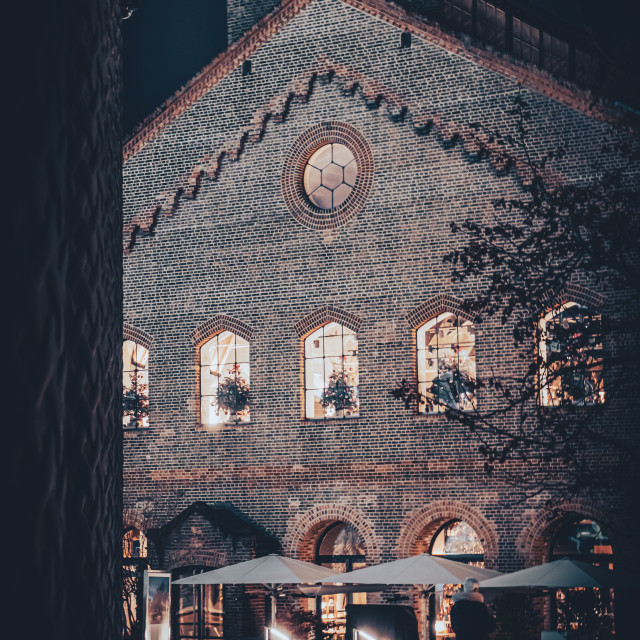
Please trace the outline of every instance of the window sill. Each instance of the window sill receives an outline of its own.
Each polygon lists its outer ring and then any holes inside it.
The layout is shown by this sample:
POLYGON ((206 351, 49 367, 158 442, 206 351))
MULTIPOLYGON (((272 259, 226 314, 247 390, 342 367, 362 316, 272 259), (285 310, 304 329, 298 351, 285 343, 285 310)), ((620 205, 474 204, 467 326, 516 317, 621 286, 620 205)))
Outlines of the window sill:
POLYGON ((195 428, 198 430, 211 432, 215 432, 223 430, 233 430, 254 424, 252 421, 248 421, 244 422, 230 422, 222 423, 211 425, 202 423, 198 423, 195 428))
POLYGON ((312 422, 313 423, 330 423, 344 421, 348 421, 359 420, 362 416, 347 416, 349 417, 329 418, 301 418, 301 422, 304 423, 312 422))
POLYGON ((127 427, 123 426, 123 432, 124 434, 145 433, 151 431, 150 427, 127 427))

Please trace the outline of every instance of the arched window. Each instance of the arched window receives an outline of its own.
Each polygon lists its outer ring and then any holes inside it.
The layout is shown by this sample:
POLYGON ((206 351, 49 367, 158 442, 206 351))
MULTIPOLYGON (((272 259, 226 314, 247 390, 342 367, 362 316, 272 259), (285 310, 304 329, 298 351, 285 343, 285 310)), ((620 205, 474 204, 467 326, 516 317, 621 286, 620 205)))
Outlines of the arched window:
POLYGON ((552 310, 541 319, 539 326, 539 375, 540 401, 543 406, 582 405, 591 405, 604 402, 604 390, 602 382, 603 359, 602 352, 601 316, 574 302, 569 302, 552 310))
POLYGON ((475 358, 475 330, 472 322, 449 312, 445 312, 428 321, 416 330, 418 389, 421 401, 418 409, 423 412, 442 412, 448 408, 465 411, 475 408, 476 367, 475 358))
POLYGON ((132 527, 125 531, 123 538, 123 558, 147 558, 147 539, 144 533, 136 528, 132 527))
POLYGON ((123 345, 123 427, 147 427, 149 412, 148 361, 148 349, 130 340, 124 340, 123 345))
MULTIPOLYGON (((171 603, 171 618, 172 632, 171 637, 177 640, 212 640, 224 637, 224 620, 223 589, 222 585, 204 584, 190 584, 188 585, 173 585, 171 603)), ((172 581, 209 570, 203 567, 185 567, 172 572, 172 581)))
POLYGON ((359 406, 358 385, 359 381, 357 336, 355 332, 335 322, 329 322, 311 333, 304 341, 305 361, 305 414, 307 418, 314 419, 352 417, 359 415, 359 406))
POLYGON ((201 407, 201 423, 207 425, 213 425, 230 422, 237 423, 250 421, 250 382, 249 359, 249 341, 228 331, 222 331, 200 346, 201 375, 200 379, 201 407))
MULTIPOLYGON (((579 618, 577 633, 590 631, 594 637, 612 637, 614 617, 612 593, 610 589, 563 589, 551 594, 551 609, 557 619, 558 628, 566 631, 574 627, 579 618)), ((567 557, 586 563, 613 569, 613 553, 610 539, 595 520, 587 519, 576 519, 560 527, 553 539, 550 547, 549 560, 556 560, 567 557)))
MULTIPOLYGON (((467 523, 461 520, 455 519, 443 524, 433 537, 430 548, 430 554, 444 556, 448 559, 465 562, 480 567, 484 567, 484 551, 483 546, 475 530, 467 523)), ((453 637, 450 621, 450 610, 453 604, 452 595, 459 589, 460 585, 444 584, 435 586, 434 594, 430 598, 429 610, 432 621, 430 628, 435 630, 436 639, 453 637)))
MULTIPOLYGON (((315 563, 342 572, 363 568, 366 566, 366 552, 363 538, 353 525, 339 521, 331 524, 322 533, 317 542, 315 563)), ((366 593, 359 594, 329 594, 320 596, 318 604, 322 621, 332 625, 332 637, 336 640, 344 640, 346 628, 346 604, 366 604, 366 593)))

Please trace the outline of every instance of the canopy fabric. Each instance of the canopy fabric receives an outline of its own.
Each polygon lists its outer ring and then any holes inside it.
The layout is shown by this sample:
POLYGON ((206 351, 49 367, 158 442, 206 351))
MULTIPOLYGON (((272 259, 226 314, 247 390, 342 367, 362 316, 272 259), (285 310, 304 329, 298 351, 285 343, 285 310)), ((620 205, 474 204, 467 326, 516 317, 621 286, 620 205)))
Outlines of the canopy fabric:
POLYGON ((383 591, 387 589, 389 585, 379 584, 366 584, 362 585, 342 584, 328 584, 318 585, 301 584, 297 586, 298 591, 303 595, 310 598, 326 595, 330 595, 340 593, 352 593, 375 592, 383 591))
POLYGON ((336 571, 324 567, 274 554, 266 556, 228 566, 177 580, 172 584, 290 584, 313 583, 336 574, 336 571))
POLYGON ((480 588, 532 588, 536 587, 557 588, 592 587, 598 588, 614 586, 616 574, 611 570, 568 558, 562 559, 480 581, 480 588))
POLYGON ((466 578, 475 578, 481 580, 500 575, 497 571, 470 566, 462 562, 450 560, 443 557, 425 553, 419 555, 332 576, 321 580, 323 583, 334 582, 340 582, 348 584, 370 584, 374 583, 390 585, 395 584, 462 584, 466 578))

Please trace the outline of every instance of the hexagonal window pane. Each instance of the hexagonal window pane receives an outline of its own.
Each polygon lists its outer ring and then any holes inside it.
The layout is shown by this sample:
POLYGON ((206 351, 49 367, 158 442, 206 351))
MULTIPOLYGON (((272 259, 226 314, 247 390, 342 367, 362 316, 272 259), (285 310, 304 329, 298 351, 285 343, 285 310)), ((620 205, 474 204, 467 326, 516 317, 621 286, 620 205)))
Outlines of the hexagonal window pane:
POLYGON ((320 187, 313 192, 313 193, 309 195, 310 200, 317 206, 324 209, 332 209, 332 192, 324 187, 320 187))
POLYGON ((328 165, 331 161, 332 150, 331 149, 331 143, 322 147, 315 152, 314 153, 309 160, 308 164, 313 166, 319 169, 322 169, 328 165))
POLYGON ((336 207, 343 203, 347 199, 351 193, 352 187, 346 184, 341 184, 333 193, 333 201, 334 207, 336 207))
POLYGON ((343 183, 343 172, 342 168, 335 164, 331 164, 322 171, 322 185, 330 189, 334 190, 343 183))
POLYGON ((321 185, 321 178, 322 174, 320 170, 308 164, 305 169, 303 182, 305 191, 308 195, 321 185))
POLYGON ((333 162, 343 167, 350 163, 355 158, 349 148, 341 144, 337 143, 333 145, 333 162))
POLYGON ((354 187, 357 175, 357 164, 355 160, 351 161, 344 169, 344 181, 349 185, 354 187))

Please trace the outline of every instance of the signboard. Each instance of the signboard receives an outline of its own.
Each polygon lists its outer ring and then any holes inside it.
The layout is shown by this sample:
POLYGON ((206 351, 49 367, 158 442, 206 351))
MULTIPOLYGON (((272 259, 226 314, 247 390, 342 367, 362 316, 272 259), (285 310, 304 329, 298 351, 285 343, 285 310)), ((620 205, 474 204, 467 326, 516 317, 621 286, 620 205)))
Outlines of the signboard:
POLYGON ((144 634, 145 640, 170 640, 170 596, 171 574, 167 572, 152 571, 144 571, 144 621, 145 625, 144 634))

